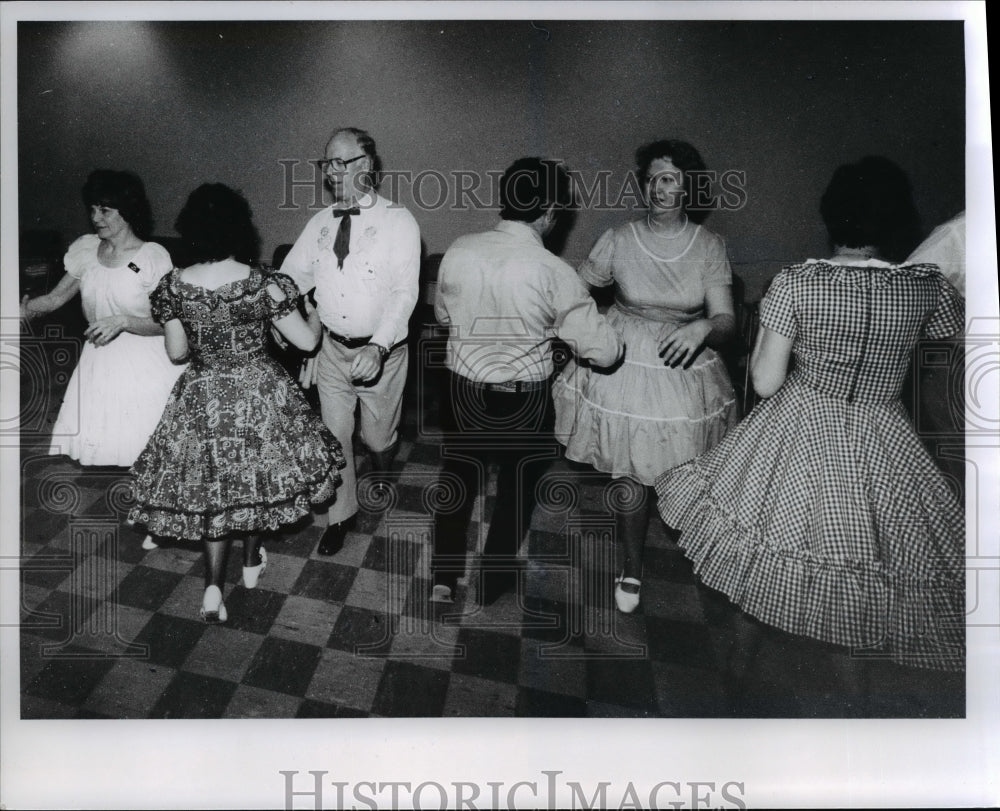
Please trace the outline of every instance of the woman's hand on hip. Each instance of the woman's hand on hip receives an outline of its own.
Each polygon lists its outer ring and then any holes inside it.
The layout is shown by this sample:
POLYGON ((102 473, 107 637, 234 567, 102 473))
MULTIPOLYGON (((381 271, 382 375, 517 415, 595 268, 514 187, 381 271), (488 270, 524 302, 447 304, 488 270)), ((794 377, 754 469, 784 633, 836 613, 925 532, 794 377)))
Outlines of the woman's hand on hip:
POLYGON ((128 317, 120 314, 99 319, 90 324, 84 333, 87 340, 97 346, 107 345, 126 329, 128 325, 128 317))
POLYGON ((712 329, 712 323, 707 319, 699 319, 676 328, 666 334, 660 341, 658 354, 663 360, 665 365, 673 367, 680 365, 688 366, 704 345, 705 341, 712 329))

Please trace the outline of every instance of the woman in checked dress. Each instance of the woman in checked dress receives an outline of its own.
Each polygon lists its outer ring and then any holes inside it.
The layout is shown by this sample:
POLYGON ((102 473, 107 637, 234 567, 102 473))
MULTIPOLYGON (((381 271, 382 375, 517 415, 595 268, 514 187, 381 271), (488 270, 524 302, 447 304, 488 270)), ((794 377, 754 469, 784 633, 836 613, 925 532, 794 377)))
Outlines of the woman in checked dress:
POLYGON ((655 485, 664 522, 680 530, 679 543, 703 582, 726 595, 740 610, 732 675, 738 681, 750 664, 761 631, 746 615, 788 633, 851 648, 854 655, 842 659, 844 685, 862 701, 866 691, 859 655, 870 654, 909 666, 953 670, 964 668, 964 522, 961 507, 912 429, 899 395, 917 337, 944 338, 963 329, 963 306, 957 293, 933 265, 895 265, 873 258, 894 230, 910 193, 896 178, 902 172, 883 159, 868 158, 838 169, 822 199, 821 210, 834 249, 832 258, 785 267, 775 278, 761 304, 761 332, 751 360, 754 387, 765 400, 710 453, 660 476, 655 485))
POLYGON ((191 194, 175 225, 194 264, 166 275, 151 296, 153 317, 164 326, 167 353, 174 359, 190 357, 189 366, 174 388, 159 425, 132 468, 137 503, 128 517, 158 535, 203 542, 206 561, 206 586, 200 616, 210 623, 228 619, 222 598, 226 553, 234 536, 243 539, 243 585, 254 589, 267 561, 260 537, 309 514, 312 505, 333 500, 344 462, 340 444, 306 402, 297 385, 267 353, 265 339, 272 324, 293 344, 308 352, 321 336, 318 315, 307 305, 306 319, 297 311, 298 289, 289 277, 249 263, 258 243, 248 204, 239 194, 220 184, 203 185, 191 194))

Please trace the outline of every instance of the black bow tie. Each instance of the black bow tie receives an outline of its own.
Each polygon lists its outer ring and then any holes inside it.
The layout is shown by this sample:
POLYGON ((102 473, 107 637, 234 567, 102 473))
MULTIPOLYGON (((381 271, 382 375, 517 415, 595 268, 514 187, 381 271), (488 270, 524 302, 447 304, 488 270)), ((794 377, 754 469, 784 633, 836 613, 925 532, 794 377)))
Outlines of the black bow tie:
POLYGON ((349 249, 351 226, 351 216, 355 216, 360 214, 360 209, 356 207, 352 208, 340 209, 333 209, 333 216, 336 218, 342 218, 335 239, 333 249, 338 261, 338 268, 342 270, 344 260, 349 253, 349 249))

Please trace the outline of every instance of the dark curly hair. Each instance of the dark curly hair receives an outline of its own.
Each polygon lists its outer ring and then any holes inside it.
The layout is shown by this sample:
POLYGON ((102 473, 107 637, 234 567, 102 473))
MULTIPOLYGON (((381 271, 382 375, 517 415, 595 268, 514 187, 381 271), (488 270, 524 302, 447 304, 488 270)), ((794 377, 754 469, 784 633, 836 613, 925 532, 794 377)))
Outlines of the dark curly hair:
POLYGON ((501 179, 499 193, 501 208, 500 214, 502 219, 511 221, 534 222, 553 206, 560 210, 570 208, 574 203, 571 180, 569 174, 559 161, 534 157, 526 157, 517 160, 507 168, 501 179))
POLYGON ((129 225, 135 235, 144 241, 152 235, 153 221, 152 213, 142 181, 132 172, 103 169, 98 169, 91 172, 82 188, 82 201, 88 209, 92 206, 104 206, 115 209, 129 225))
POLYGON ((913 200, 911 184, 905 172, 889 159, 879 156, 866 156, 857 162, 838 167, 821 199, 820 212, 832 244, 848 247, 875 246, 883 257, 891 261, 903 261, 920 239, 919 217, 913 200))
POLYGON ((259 252, 259 236, 253 224, 250 206, 240 193, 220 183, 202 185, 192 192, 177 218, 174 227, 182 239, 185 265, 222 260, 231 257, 243 263, 256 262, 259 252))
POLYGON ((683 205, 685 212, 694 223, 702 222, 711 211, 707 208, 698 208, 692 205, 695 199, 694 190, 694 179, 692 173, 705 172, 707 168, 697 149, 688 142, 674 139, 661 139, 639 147, 635 154, 636 168, 635 173, 644 192, 649 180, 649 172, 652 162, 658 159, 669 159, 683 174, 685 197, 683 205))

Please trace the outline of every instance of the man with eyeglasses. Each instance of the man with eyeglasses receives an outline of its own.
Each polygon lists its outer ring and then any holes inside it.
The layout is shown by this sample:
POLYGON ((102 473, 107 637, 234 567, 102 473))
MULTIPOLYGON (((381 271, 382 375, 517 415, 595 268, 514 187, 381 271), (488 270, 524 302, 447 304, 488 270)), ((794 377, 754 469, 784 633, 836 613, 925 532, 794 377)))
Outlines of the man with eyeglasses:
POLYGON ((319 353, 302 377, 305 385, 317 382, 323 421, 342 443, 347 464, 341 472, 344 481, 328 514, 328 525, 316 551, 328 557, 339 552, 358 508, 352 440, 357 407, 360 402, 359 435, 372 454, 372 471, 387 471, 395 454, 408 359, 406 340, 409 319, 418 298, 420 239, 418 224, 407 210, 376 193, 380 163, 373 138, 363 130, 343 127, 332 134, 320 163, 333 204, 312 217, 280 267, 296 282, 302 292, 313 296, 325 331, 319 353))

